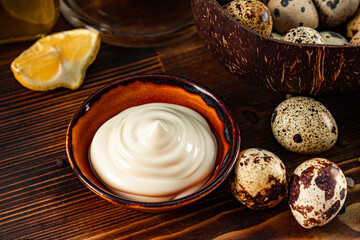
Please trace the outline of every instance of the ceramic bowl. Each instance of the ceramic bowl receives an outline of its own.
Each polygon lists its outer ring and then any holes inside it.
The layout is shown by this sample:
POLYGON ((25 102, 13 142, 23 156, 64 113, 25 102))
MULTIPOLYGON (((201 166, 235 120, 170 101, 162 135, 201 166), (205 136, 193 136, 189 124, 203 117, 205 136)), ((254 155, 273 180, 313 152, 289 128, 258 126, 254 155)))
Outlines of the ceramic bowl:
POLYGON ((211 53, 225 68, 238 77, 241 81, 245 80, 259 87, 283 93, 291 93, 315 95, 325 93, 348 91, 359 89, 360 85, 360 46, 313 45, 309 44, 300 44, 282 41, 262 35, 234 20, 222 7, 216 0, 192 0, 193 15, 200 36, 211 53))
POLYGON ((90 96, 77 110, 71 120, 67 131, 66 144, 67 154, 71 165, 77 177, 91 190, 98 195, 111 202, 121 206, 147 212, 158 212, 170 210, 184 206, 198 200, 208 194, 221 184, 232 170, 239 152, 240 144, 240 132, 237 124, 222 101, 207 89, 197 83, 184 79, 171 76, 161 75, 141 75, 118 80, 107 85, 90 96), (166 202, 156 203, 147 203, 131 201, 118 196, 108 191, 94 174, 90 166, 88 156, 89 146, 96 131, 103 123, 123 110, 133 106, 144 104, 154 102, 158 102, 171 103, 186 106, 200 113, 207 121, 217 140, 218 146, 218 150, 216 164, 215 168, 207 182, 196 192, 186 197, 166 202))

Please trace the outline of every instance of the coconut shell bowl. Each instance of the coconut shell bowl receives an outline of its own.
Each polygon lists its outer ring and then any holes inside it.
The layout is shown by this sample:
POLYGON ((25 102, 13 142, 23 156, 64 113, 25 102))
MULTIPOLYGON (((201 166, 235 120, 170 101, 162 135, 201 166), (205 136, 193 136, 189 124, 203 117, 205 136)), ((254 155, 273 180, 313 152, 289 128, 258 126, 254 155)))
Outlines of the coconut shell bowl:
POLYGON ((146 75, 144 76, 135 76, 118 80, 107 85, 93 94, 78 108, 70 122, 67 133, 66 144, 67 152, 70 163, 77 177, 93 192, 103 198, 117 205, 145 212, 159 212, 171 210, 185 206, 204 197, 221 184, 230 173, 235 163, 240 147, 240 133, 236 122, 222 101, 207 89, 196 83, 185 79, 163 75, 146 75), (214 170, 203 186, 198 190, 190 195, 177 199, 165 202, 149 203, 131 201, 111 193, 97 178, 91 168, 88 156, 89 148, 94 135, 98 128, 109 119, 127 108, 152 102, 172 103, 188 107, 198 112, 205 118, 217 140, 218 148, 216 161, 214 170))
POLYGON ((219 2, 215 0, 192 0, 193 15, 199 33, 204 43, 217 61, 241 81, 247 81, 259 87, 282 93, 305 94, 312 95, 357 90, 360 86, 360 46, 347 46, 316 44, 301 44, 282 41, 260 34, 234 20, 231 15, 225 12, 219 2))

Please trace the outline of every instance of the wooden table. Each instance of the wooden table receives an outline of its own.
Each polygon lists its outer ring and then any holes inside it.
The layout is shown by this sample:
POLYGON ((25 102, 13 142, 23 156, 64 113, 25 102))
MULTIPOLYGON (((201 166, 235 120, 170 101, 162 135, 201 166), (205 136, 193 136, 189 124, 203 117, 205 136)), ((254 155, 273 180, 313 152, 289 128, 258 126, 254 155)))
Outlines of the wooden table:
MULTIPOLYGON (((146 239, 150 238, 213 239, 311 238, 348 239, 360 238, 360 92, 331 95, 316 96, 332 113, 338 124, 340 136, 336 145, 328 151, 317 156, 327 158, 337 163, 347 176, 355 180, 355 186, 348 189, 348 196, 345 203, 346 209, 327 225, 310 230, 303 229, 293 218, 286 200, 273 209, 261 211, 249 210, 236 201, 229 191, 227 182, 223 183, 218 189, 199 201, 189 206, 169 212, 157 214, 144 213, 126 209, 112 204, 95 195, 78 180, 68 163, 65 148, 65 137, 68 124, 74 112, 88 96, 109 82, 131 75, 156 73, 180 76, 193 80, 209 88, 224 100, 237 120, 241 130, 242 148, 259 147, 272 151, 280 157, 286 165, 289 176, 302 161, 312 157, 288 152, 275 141, 270 128, 270 117, 275 107, 287 96, 259 89, 234 77, 222 68, 211 56, 197 35, 176 45, 161 48, 139 49, 130 49, 112 46, 103 42, 96 61, 89 67, 84 83, 79 90, 59 89, 47 92, 35 92, 22 87, 14 78, 10 70, 11 61, 34 42, 28 42, 0 45, 0 224, 0 239, 146 239)), ((61 18, 54 31, 72 28, 61 18)))

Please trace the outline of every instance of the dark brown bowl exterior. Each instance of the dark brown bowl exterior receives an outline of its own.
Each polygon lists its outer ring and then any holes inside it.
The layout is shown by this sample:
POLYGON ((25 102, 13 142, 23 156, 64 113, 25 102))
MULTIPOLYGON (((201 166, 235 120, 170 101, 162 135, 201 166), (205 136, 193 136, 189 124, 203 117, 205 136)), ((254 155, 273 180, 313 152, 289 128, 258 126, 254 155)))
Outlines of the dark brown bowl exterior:
POLYGON ((68 127, 66 142, 67 153, 71 166, 78 177, 88 188, 98 195, 113 203, 126 207, 142 211, 151 212, 158 212, 170 210, 184 206, 197 200, 203 197, 212 191, 224 181, 231 171, 236 161, 240 148, 240 134, 238 126, 225 106, 215 95, 205 88, 194 82, 184 79, 171 76, 161 75, 145 75, 131 77, 119 80, 109 84, 92 95, 81 105, 74 115, 68 127), (103 123, 123 110, 133 106, 149 103, 160 102, 171 103, 185 106, 193 109, 198 112, 208 121, 209 125, 217 140, 218 146, 218 151, 215 169, 209 179, 200 190, 189 196, 179 199, 167 202, 157 203, 144 203, 127 200, 113 194, 107 190, 101 182, 97 179, 90 166, 88 155, 88 150, 94 135, 97 130, 103 123))
POLYGON ((228 70, 240 79, 245 80, 259 87, 283 93, 291 93, 315 95, 325 93, 348 91, 359 89, 360 83, 360 46, 345 46, 297 44, 277 40, 260 34, 239 23, 223 10, 219 3, 215 0, 192 0, 193 15, 199 34, 214 57, 228 70))

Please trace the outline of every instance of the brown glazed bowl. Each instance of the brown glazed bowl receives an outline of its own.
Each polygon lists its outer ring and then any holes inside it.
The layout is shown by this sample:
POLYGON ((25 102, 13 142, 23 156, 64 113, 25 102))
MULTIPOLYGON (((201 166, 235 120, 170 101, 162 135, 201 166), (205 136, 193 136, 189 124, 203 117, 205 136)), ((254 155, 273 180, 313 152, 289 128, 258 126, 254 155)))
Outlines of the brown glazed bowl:
POLYGON ((193 15, 199 34, 215 59, 228 70, 240 79, 245 80, 259 87, 272 90, 277 92, 315 95, 325 93, 332 93, 359 89, 360 83, 360 46, 344 46, 299 44, 277 40, 260 34, 234 20, 221 6, 216 0, 192 0, 193 15))
POLYGON ((118 80, 107 85, 90 96, 77 110, 71 120, 67 131, 66 144, 67 154, 72 168, 78 178, 91 190, 98 195, 111 202, 121 206, 142 211, 151 212, 160 212, 175 209, 191 203, 203 197, 208 194, 221 184, 230 173, 234 165, 240 149, 240 132, 236 121, 234 120, 229 111, 222 101, 207 89, 194 82, 184 79, 171 76, 161 75, 144 75, 142 76, 135 76, 118 80), (131 201, 118 196, 108 191, 94 174, 91 168, 88 157, 89 146, 96 131, 103 123, 123 110, 133 106, 144 104, 154 102, 158 102, 171 103, 186 106, 200 113, 207 121, 217 140, 218 146, 217 158, 215 168, 212 174, 206 183, 196 192, 186 197, 166 202, 156 203, 147 203, 131 201))

